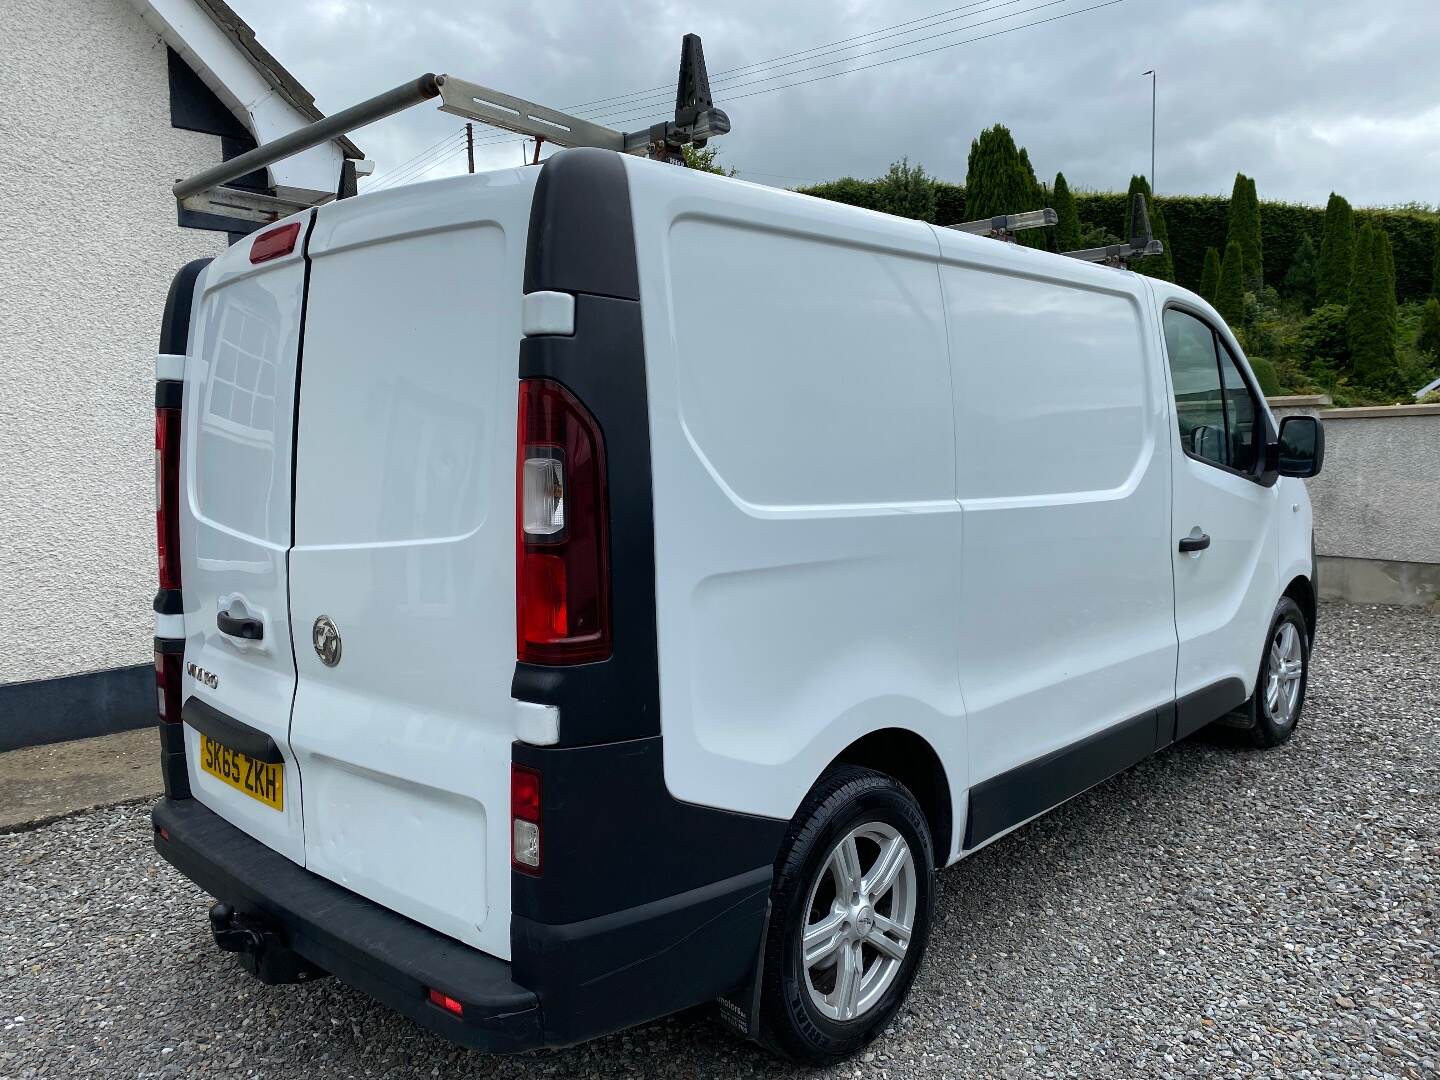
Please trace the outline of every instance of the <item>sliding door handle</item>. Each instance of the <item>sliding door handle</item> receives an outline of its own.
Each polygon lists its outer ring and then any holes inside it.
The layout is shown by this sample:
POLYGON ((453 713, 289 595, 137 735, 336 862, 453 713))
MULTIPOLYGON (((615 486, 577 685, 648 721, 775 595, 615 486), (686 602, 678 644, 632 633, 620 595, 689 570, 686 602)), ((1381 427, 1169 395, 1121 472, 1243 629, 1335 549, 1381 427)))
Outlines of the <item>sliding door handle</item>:
POLYGON ((1208 534, 1201 533, 1197 536, 1188 536, 1179 540, 1178 549, 1180 553, 1197 553, 1210 547, 1211 539, 1208 534))

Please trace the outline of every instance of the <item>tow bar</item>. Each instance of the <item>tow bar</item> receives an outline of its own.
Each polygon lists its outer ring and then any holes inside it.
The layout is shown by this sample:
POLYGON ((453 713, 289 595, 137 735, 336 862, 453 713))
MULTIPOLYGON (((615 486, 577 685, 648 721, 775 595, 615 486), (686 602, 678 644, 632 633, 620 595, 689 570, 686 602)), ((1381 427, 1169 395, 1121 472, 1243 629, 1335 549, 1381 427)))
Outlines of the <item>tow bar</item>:
POLYGON ((327 974, 291 949, 277 932, 256 915, 237 912, 231 904, 222 901, 214 904, 208 913, 215 944, 222 952, 236 953, 241 964, 263 983, 274 985, 313 981, 327 974))

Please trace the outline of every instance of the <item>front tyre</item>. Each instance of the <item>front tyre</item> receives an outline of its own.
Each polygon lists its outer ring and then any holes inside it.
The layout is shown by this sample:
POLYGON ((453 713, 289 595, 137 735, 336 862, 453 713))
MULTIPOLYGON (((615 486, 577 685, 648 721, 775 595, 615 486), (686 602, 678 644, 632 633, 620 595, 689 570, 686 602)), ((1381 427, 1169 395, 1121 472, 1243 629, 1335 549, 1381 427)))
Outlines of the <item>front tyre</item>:
POLYGON ((1303 612, 1291 598, 1282 597, 1276 607, 1260 664, 1254 694, 1244 708, 1251 738, 1256 746, 1267 748, 1281 745, 1293 735, 1305 699, 1310 655, 1310 634, 1303 612))
POLYGON ((894 779, 870 770, 843 765, 825 773, 794 818, 777 864, 765 957, 760 1016, 762 1041, 797 1062, 820 1065, 837 1062, 871 1042, 893 1017, 909 989, 928 940, 933 892, 933 846, 925 816, 909 791, 894 779))

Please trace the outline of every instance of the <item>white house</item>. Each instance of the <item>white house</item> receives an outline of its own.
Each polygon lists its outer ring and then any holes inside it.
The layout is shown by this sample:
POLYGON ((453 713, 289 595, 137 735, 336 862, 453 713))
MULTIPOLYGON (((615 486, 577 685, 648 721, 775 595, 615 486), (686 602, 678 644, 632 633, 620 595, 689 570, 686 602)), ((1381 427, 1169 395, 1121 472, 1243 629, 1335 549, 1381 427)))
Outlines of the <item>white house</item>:
MULTIPOLYGON (((254 33, 222 0, 5 0, 5 48, 0 51, 0 463, 0 750, 153 723, 152 598, 156 586, 153 443, 154 358, 162 309, 173 274, 187 261, 224 250, 227 227, 246 232, 252 225, 180 211, 170 191, 173 182, 321 117, 310 95, 256 40, 254 33)), ((350 141, 336 139, 238 183, 304 202, 334 196, 344 158, 362 156, 350 141)))

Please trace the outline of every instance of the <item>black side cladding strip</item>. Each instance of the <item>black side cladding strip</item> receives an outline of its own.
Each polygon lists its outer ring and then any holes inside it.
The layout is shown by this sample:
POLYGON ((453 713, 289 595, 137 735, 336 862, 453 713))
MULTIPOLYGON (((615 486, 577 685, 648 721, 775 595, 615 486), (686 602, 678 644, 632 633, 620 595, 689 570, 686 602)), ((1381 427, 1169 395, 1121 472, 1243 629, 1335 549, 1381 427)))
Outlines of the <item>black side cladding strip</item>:
POLYGON ((1158 742, 1159 710, 1149 710, 1071 745, 1021 765, 970 788, 964 848, 969 849, 1006 830, 1057 805, 1151 755, 1158 742))
POLYGON ((1177 718, 1175 737, 1177 741, 1186 737, 1243 704, 1247 698, 1243 682, 1237 678, 1228 678, 1188 694, 1176 702, 1177 718))

